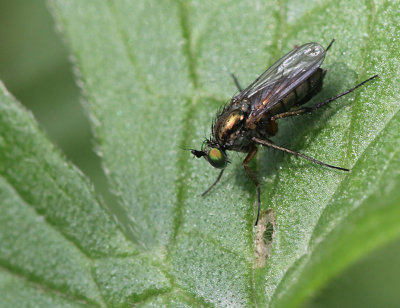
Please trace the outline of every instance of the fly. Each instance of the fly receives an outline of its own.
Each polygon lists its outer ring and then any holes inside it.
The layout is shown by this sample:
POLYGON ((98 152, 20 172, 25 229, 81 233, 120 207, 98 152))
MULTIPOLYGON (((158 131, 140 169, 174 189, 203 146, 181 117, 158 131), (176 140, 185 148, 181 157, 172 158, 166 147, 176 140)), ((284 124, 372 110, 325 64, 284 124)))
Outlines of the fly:
POLYGON ((214 168, 221 170, 217 180, 201 195, 203 196, 211 190, 219 181, 229 161, 226 151, 232 151, 248 153, 243 162, 243 166, 254 183, 257 191, 258 211, 255 225, 258 224, 261 204, 260 197, 260 185, 257 179, 248 166, 249 161, 257 154, 257 145, 262 145, 274 148, 303 158, 323 166, 344 171, 351 171, 348 169, 327 164, 292 150, 274 144, 269 138, 275 135, 278 130, 277 120, 284 118, 310 113, 351 92, 379 75, 376 75, 348 90, 329 99, 316 104, 311 107, 298 108, 321 91, 326 70, 320 67, 324 61, 326 53, 335 41, 333 40, 326 49, 314 42, 308 43, 294 49, 279 60, 258 77, 258 78, 242 91, 234 75, 234 80, 240 91, 223 109, 212 126, 212 137, 204 141, 200 150, 190 150, 196 158, 204 157, 214 168))

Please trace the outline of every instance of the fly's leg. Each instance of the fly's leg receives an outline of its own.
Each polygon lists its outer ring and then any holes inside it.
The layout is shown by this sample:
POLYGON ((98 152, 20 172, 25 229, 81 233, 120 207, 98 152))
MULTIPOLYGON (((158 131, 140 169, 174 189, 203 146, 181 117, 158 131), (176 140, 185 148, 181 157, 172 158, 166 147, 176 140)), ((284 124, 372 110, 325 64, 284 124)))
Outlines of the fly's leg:
MULTIPOLYGON (((329 50, 330 49, 332 45, 335 40, 336 39, 332 39, 332 40, 328 46, 325 50, 325 52, 329 50)), ((294 45, 294 49, 298 48, 299 46, 298 45, 294 45)))
POLYGON ((325 101, 319 103, 311 107, 307 107, 292 111, 285 112, 277 115, 271 118, 271 121, 274 121, 278 119, 299 115, 306 113, 309 113, 324 106, 337 99, 345 95, 350 93, 361 86, 379 76, 377 75, 376 75, 372 77, 359 84, 352 88, 340 94, 325 101))
POLYGON ((349 172, 351 170, 344 168, 335 166, 327 164, 307 156, 302 154, 299 152, 288 149, 274 144, 270 141, 261 139, 254 137, 251 139, 258 144, 264 145, 292 154, 296 156, 304 158, 317 164, 331 168, 349 172))
POLYGON ((325 52, 329 50, 334 42, 335 40, 336 39, 332 39, 332 40, 328 46, 325 50, 325 52))
POLYGON ((225 169, 222 169, 216 181, 202 194, 200 195, 203 196, 209 192, 219 181, 222 176, 225 169))
POLYGON ((261 202, 260 199, 260 187, 259 183, 257 179, 251 171, 247 164, 248 164, 251 159, 255 156, 258 150, 256 146, 252 145, 251 147, 250 145, 250 150, 248 154, 244 160, 242 164, 243 164, 243 166, 249 175, 256 186, 257 191, 258 209, 257 217, 256 221, 255 226, 257 226, 259 219, 261 202))
POLYGON ((244 91, 243 90, 239 83, 239 82, 236 76, 232 73, 231 72, 231 76, 233 79, 235 84, 239 91, 240 92, 244 91))

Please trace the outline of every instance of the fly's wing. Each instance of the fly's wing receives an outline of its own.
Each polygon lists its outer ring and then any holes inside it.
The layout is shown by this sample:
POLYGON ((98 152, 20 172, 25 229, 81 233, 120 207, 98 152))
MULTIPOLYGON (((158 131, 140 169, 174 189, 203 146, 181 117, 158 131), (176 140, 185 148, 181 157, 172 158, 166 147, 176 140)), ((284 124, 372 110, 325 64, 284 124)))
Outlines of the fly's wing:
POLYGON ((259 118, 276 104, 290 93, 309 77, 320 67, 324 60, 326 52, 324 48, 317 43, 312 42, 303 45, 293 50, 280 59, 255 80, 255 81, 240 93, 234 100, 239 101, 245 99, 251 102, 251 112, 247 121, 257 122, 259 118))

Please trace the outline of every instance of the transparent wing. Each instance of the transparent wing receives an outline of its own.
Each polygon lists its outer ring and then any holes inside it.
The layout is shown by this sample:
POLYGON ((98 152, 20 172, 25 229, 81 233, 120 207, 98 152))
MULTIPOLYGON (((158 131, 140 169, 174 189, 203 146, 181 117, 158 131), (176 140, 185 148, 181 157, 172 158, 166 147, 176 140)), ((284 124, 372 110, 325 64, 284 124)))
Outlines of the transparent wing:
POLYGON ((309 77, 320 67, 324 60, 326 52, 324 48, 317 43, 312 42, 303 45, 293 50, 287 54, 270 67, 251 84, 233 99, 237 102, 245 99, 251 101, 251 112, 249 118, 256 122, 259 117, 270 109, 276 104, 290 93, 309 77))

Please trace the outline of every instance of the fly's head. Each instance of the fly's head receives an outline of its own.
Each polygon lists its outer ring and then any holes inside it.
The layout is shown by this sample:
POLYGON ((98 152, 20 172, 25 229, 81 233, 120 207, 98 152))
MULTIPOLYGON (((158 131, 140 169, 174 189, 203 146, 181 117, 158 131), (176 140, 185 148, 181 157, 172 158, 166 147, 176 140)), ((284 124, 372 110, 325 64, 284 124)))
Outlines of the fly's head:
POLYGON ((220 148, 217 144, 215 144, 209 140, 205 140, 202 145, 201 150, 202 151, 192 150, 191 151, 191 152, 194 156, 198 158, 203 157, 215 168, 220 169, 224 169, 228 163, 228 159, 226 154, 224 150, 220 148))

